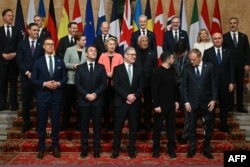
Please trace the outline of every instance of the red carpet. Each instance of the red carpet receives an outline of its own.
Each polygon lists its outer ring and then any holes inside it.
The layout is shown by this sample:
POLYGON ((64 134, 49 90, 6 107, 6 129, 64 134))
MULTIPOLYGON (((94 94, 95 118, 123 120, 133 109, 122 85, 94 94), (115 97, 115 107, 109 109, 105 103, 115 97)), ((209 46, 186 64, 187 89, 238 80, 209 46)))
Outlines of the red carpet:
POLYGON ((117 159, 111 159, 109 153, 101 153, 101 157, 97 159, 93 158, 92 154, 90 153, 87 158, 83 159, 79 156, 81 154, 77 152, 63 153, 61 158, 59 159, 54 158, 49 152, 45 154, 44 160, 40 160, 36 158, 36 152, 32 153, 11 153, 5 154, 0 155, 1 161, 0 159, 0 164, 17 165, 24 165, 22 164, 29 165, 82 165, 86 164, 91 165, 102 165, 115 166, 127 165, 125 166, 138 165, 143 166, 150 165, 148 166, 159 165, 190 165, 194 166, 197 165, 218 165, 223 166, 223 154, 219 153, 213 153, 215 159, 211 160, 204 157, 200 154, 195 154, 194 158, 190 158, 190 159, 186 157, 186 153, 178 153, 176 158, 173 159, 168 157, 167 153, 162 153, 159 158, 153 158, 150 153, 137 153, 135 159, 130 159, 126 153, 121 153, 117 159))
MULTIPOLYGON (((239 125, 237 120, 233 119, 232 113, 229 113, 229 117, 228 122, 229 126, 232 130, 231 134, 227 134, 222 132, 217 129, 219 122, 218 116, 219 112, 217 109, 216 114, 215 129, 211 143, 212 153, 215 159, 211 160, 206 158, 201 154, 202 150, 202 138, 203 132, 200 119, 197 124, 197 154, 192 158, 186 158, 188 148, 188 144, 184 145, 177 145, 176 150, 177 154, 177 158, 173 159, 169 158, 168 154, 165 153, 167 140, 166 136, 166 132, 163 132, 161 138, 161 154, 160 158, 156 159, 152 157, 152 132, 148 133, 144 131, 138 132, 136 147, 136 159, 130 159, 127 154, 126 147, 128 144, 128 129, 126 125, 123 130, 120 156, 116 159, 111 159, 113 131, 102 131, 101 157, 95 160, 91 152, 88 157, 84 159, 79 157, 81 149, 80 142, 80 132, 72 130, 69 130, 64 132, 60 132, 60 150, 62 153, 62 158, 58 159, 54 158, 49 151, 51 151, 51 141, 50 137, 51 129, 49 124, 47 128, 47 139, 46 144, 48 149, 43 160, 36 159, 38 138, 34 128, 23 135, 21 131, 22 126, 21 111, 18 111, 18 117, 13 123, 13 127, 8 134, 8 139, 2 146, 2 153, 0 153, 0 165, 29 165, 33 167, 35 165, 53 165, 58 166, 67 165, 85 165, 120 166, 124 165, 127 166, 162 166, 194 166, 199 165, 208 167, 209 166, 223 166, 223 152, 226 150, 250 150, 249 145, 245 141, 245 132, 239 129, 239 125)), ((183 112, 177 112, 176 127, 176 136, 180 136, 182 134, 183 122, 183 112)), ((90 131, 90 143, 89 141, 90 152, 92 151, 92 141, 93 135, 91 126, 90 131)), ((35 117, 36 115, 35 111, 31 111, 32 119, 34 125, 36 121, 35 117)), ((75 117, 71 121, 71 125, 75 126, 75 117)))

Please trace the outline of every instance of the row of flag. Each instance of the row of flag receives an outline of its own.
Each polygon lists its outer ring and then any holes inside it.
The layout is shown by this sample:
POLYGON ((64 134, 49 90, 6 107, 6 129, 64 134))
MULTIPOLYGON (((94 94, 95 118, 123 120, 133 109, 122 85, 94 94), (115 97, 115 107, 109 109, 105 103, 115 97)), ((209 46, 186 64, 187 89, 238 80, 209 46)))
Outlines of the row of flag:
MULTIPOLYGON (((148 18, 147 28, 155 33, 158 53, 162 52, 163 35, 165 31, 171 30, 171 20, 175 15, 173 0, 170 0, 166 29, 164 23, 164 17, 163 13, 162 0, 158 0, 154 22, 154 25, 151 15, 150 0, 147 0, 145 12, 142 14, 142 7, 141 0, 136 0, 136 2, 133 21, 131 17, 131 7, 130 0, 125 0, 123 17, 120 29, 120 22, 118 17, 117 4, 117 0, 113 0, 110 22, 110 32, 117 37, 121 48, 124 48, 130 45, 130 40, 131 34, 139 28, 138 19, 140 15, 145 14, 148 18)), ((53 0, 50 0, 48 17, 46 19, 46 15, 44 5, 44 0, 39 0, 38 14, 44 18, 44 25, 51 33, 56 44, 60 38, 68 34, 67 26, 70 20, 74 21, 78 23, 78 30, 81 32, 85 32, 87 39, 87 46, 93 43, 94 37, 101 34, 100 28, 101 22, 106 21, 106 17, 104 4, 104 0, 100 0, 96 32, 94 26, 94 20, 92 4, 91 0, 87 0, 84 27, 83 26, 79 3, 78 0, 75 0, 72 19, 69 18, 69 4, 68 0, 64 0, 64 4, 62 10, 62 14, 57 34, 56 20, 55 17, 54 4, 53 0)), ((208 30, 211 34, 215 32, 221 32, 221 27, 220 12, 218 0, 215 1, 214 14, 213 16, 211 30, 210 28, 208 10, 206 0, 203 1, 201 12, 199 16, 198 9, 197 0, 194 0, 194 5, 189 30, 190 46, 196 41, 198 29, 204 28, 208 30)), ((17 2, 15 26, 16 25, 21 28, 24 33, 26 28, 29 23, 33 22, 33 18, 36 13, 35 9, 34 0, 30 0, 29 3, 27 19, 27 23, 25 26, 22 9, 21 0, 18 0, 17 2)), ((187 31, 187 26, 185 6, 185 1, 181 0, 180 11, 181 29, 187 31)))

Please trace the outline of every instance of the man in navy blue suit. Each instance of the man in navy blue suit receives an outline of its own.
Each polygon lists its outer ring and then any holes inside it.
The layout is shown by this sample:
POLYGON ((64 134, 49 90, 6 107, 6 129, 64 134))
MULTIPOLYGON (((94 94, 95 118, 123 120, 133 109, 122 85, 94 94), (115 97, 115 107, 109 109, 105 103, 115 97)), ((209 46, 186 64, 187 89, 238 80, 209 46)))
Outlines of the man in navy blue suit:
POLYGON ((198 49, 194 49, 190 51, 189 56, 190 64, 184 67, 182 80, 182 99, 185 105, 186 112, 188 112, 190 120, 189 137, 190 144, 189 149, 187 156, 188 158, 192 158, 195 154, 196 150, 196 134, 197 118, 198 112, 201 112, 203 124, 204 131, 203 140, 203 155, 209 159, 213 159, 213 155, 211 154, 210 147, 210 141, 212 137, 214 125, 214 110, 218 91, 214 74, 213 65, 209 63, 202 61, 201 53, 198 49))
POLYGON ((172 29, 171 31, 167 31, 164 33, 163 46, 163 51, 165 51, 167 50, 173 53, 174 51, 175 44, 179 41, 183 41, 186 45, 187 49, 188 52, 190 49, 190 47, 188 35, 186 31, 182 30, 180 30, 180 18, 177 16, 176 16, 172 18, 171 23, 172 29))
POLYGON ((29 37, 19 43, 17 50, 17 63, 19 67, 21 83, 22 87, 22 111, 23 123, 24 123, 22 131, 24 133, 31 128, 32 128, 32 125, 30 119, 30 103, 32 103, 34 95, 34 90, 33 85, 31 81, 31 71, 35 60, 43 56, 44 52, 41 41, 39 40, 38 39, 38 25, 35 23, 30 23, 28 26, 28 31, 29 37))
POLYGON ((94 137, 93 148, 94 146, 94 158, 98 158, 100 157, 101 121, 102 112, 104 103, 103 94, 106 88, 106 84, 107 82, 106 78, 106 74, 104 66, 100 64, 95 62, 97 55, 97 50, 95 46, 90 46, 86 48, 86 52, 87 62, 84 63, 78 66, 77 68, 75 80, 76 88, 79 94, 78 99, 78 106, 80 115, 81 125, 81 141, 82 151, 80 155, 83 158, 87 157, 88 153, 88 143, 89 129, 90 119, 92 118, 93 123, 94 137))
POLYGON ((48 115, 50 115, 52 130, 51 134, 52 142, 52 154, 56 159, 61 157, 59 150, 59 132, 60 110, 63 96, 62 91, 63 86, 67 83, 67 71, 65 67, 64 61, 60 58, 54 55, 54 41, 50 38, 44 39, 43 47, 45 51, 45 55, 36 60, 33 66, 32 71, 31 79, 33 83, 37 89, 37 94, 36 98, 37 102, 37 106, 38 126, 37 130, 39 139, 38 144, 38 150, 37 159, 43 159, 46 146, 45 140, 46 136, 46 128, 48 119, 48 115))

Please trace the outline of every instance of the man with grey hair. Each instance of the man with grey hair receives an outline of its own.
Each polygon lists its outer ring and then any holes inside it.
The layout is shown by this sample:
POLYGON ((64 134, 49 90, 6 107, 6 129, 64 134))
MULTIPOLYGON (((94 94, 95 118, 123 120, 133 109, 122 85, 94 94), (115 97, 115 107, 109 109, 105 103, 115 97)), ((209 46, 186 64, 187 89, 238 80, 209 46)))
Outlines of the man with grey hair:
POLYGON ((138 30, 132 33, 131 38, 131 46, 137 49, 138 47, 139 49, 138 42, 138 37, 141 35, 146 35, 148 38, 149 43, 148 45, 151 50, 156 51, 157 49, 156 44, 156 40, 154 32, 151 31, 147 29, 147 16, 145 15, 140 15, 138 19, 140 27, 138 27, 138 30))
POLYGON ((110 158, 117 158, 119 155, 120 146, 121 142, 121 135, 123 126, 126 118, 128 117, 129 127, 129 140, 128 153, 130 158, 135 158, 135 147, 137 132, 137 126, 138 114, 140 107, 141 96, 143 88, 143 80, 141 70, 134 64, 136 60, 136 50, 132 47, 127 47, 124 52, 124 63, 115 67, 113 74, 113 82, 115 94, 114 103, 114 116, 115 114, 114 120, 115 122, 114 127, 113 148, 113 152, 110 158))
MULTIPOLYGON (((153 73, 157 66, 157 53, 149 47, 149 41, 147 36, 145 35, 140 35, 138 39, 138 46, 140 46, 136 49, 136 53, 137 57, 135 63, 141 69, 142 73, 144 86, 143 90, 143 94, 142 107, 144 111, 143 115, 144 121, 142 126, 140 127, 142 128, 147 132, 151 131, 151 127, 152 107, 152 96, 150 90, 151 86, 151 82, 153 73)), ((139 118, 139 125, 140 123, 140 116, 139 118)))

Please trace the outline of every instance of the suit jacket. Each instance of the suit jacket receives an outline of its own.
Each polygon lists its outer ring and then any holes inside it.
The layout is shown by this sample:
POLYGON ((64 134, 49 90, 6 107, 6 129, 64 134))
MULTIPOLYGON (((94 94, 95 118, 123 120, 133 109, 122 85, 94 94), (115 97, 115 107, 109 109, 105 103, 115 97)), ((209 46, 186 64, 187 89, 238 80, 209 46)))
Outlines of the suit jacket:
POLYGON ((43 44, 44 39, 49 38, 47 37, 51 37, 51 34, 48 30, 47 32, 47 27, 43 28, 40 34, 39 39, 42 43, 43 44))
POLYGON ((75 43, 73 44, 72 45, 70 40, 69 42, 69 38, 67 34, 66 36, 62 37, 59 42, 56 50, 56 55, 63 59, 64 59, 64 56, 67 48, 72 46, 76 44, 75 43))
POLYGON ((219 85, 222 86, 228 87, 229 83, 235 83, 234 70, 233 62, 232 59, 231 54, 229 50, 223 47, 222 48, 222 61, 219 65, 216 54, 214 46, 210 48, 204 51, 203 60, 204 62, 208 62, 212 64, 213 64, 214 68, 215 74, 216 79, 219 85))
POLYGON ((102 106, 103 104, 103 92, 105 91, 106 87, 106 75, 105 70, 103 65, 96 63, 95 62, 94 69, 94 74, 91 76, 89 71, 87 62, 78 66, 76 73, 75 82, 76 88, 79 94, 78 99, 78 106, 81 107, 85 107, 93 105, 98 106, 102 106), (85 98, 88 93, 94 93, 97 95, 97 99, 95 101, 91 102, 90 102, 85 98))
MULTIPOLYGON (((149 48, 154 51, 157 51, 156 40, 154 32, 147 30, 148 43, 149 41, 148 46, 149 48)), ((131 46, 132 46, 137 49, 139 48, 138 43, 138 39, 141 34, 140 30, 136 30, 138 31, 133 32, 131 38, 131 46)))
POLYGON ((185 67, 184 68, 183 72, 182 87, 182 96, 184 104, 189 102, 193 110, 198 108, 207 109, 207 106, 211 100, 215 100, 216 101, 218 97, 217 98, 218 90, 216 82, 214 75, 214 72, 213 65, 209 63, 205 62, 203 62, 201 74, 200 79, 197 79, 197 77, 195 73, 195 68, 190 64, 185 67))
MULTIPOLYGON (((95 37, 93 44, 97 49, 97 56, 96 61, 97 63, 101 54, 106 52, 107 51, 104 45, 103 39, 102 35, 98 35, 100 36, 95 37)), ((117 53, 119 53, 119 47, 117 44, 115 51, 117 53)), ((118 38, 114 36, 109 34, 108 38, 109 37, 113 37, 117 39, 118 38)), ((117 42, 119 42, 118 40, 117 42)))
MULTIPOLYGON (((167 50, 173 53, 174 52, 175 42, 175 41, 172 31, 167 31, 164 33, 163 44, 163 51, 166 51, 167 50)), ((190 49, 190 47, 189 40, 187 32, 183 30, 179 30, 179 41, 183 41, 186 45, 188 52, 190 49)))
POLYGON ((35 60, 43 56, 44 54, 44 50, 42 46, 43 44, 39 41, 41 40, 37 40, 36 43, 34 54, 35 55, 32 55, 29 39, 25 39, 25 40, 19 42, 17 50, 17 62, 19 69, 20 73, 20 77, 22 81, 27 81, 31 80, 24 74, 28 71, 32 72, 32 68, 35 60))
POLYGON ((223 46, 226 48, 230 49, 234 64, 244 67, 242 66, 246 65, 250 65, 250 58, 249 53, 250 55, 249 48, 249 43, 247 35, 244 34, 240 32, 238 32, 238 43, 236 48, 235 46, 232 37, 230 33, 231 32, 227 32, 227 33, 223 35, 223 46))
POLYGON ((154 51, 149 48, 146 50, 146 54, 148 55, 141 55, 140 49, 137 49, 136 52, 136 56, 137 54, 135 65, 141 69, 143 78, 144 83, 144 87, 150 89, 151 81, 154 70, 156 69, 158 65, 157 62, 157 52, 155 49, 154 51), (147 56, 143 65, 142 58, 143 56, 147 56))
POLYGON ((52 99, 56 102, 61 102, 63 97, 62 94, 62 89, 66 83, 67 81, 67 71, 65 67, 65 65, 62 59, 56 56, 53 58, 55 59, 54 66, 54 72, 52 77, 50 76, 49 69, 48 69, 45 56, 42 56, 35 61, 32 69, 32 73, 31 78, 32 82, 37 88, 37 101, 40 102, 46 102, 50 103, 51 97, 52 95, 52 99), (60 82, 60 86, 54 90, 51 90, 43 86, 44 82, 49 81, 54 80, 58 82, 60 82))
POLYGON ((115 67, 113 76, 114 86, 115 95, 114 100, 114 106, 117 107, 123 107, 127 108, 130 106, 139 107, 141 99, 141 96, 143 88, 143 81, 142 74, 140 70, 141 69, 135 66, 137 65, 133 65, 133 73, 132 84, 130 85, 129 79, 126 68, 124 63, 120 65, 115 67), (127 96, 130 94, 135 94, 136 98, 136 101, 130 105, 129 106, 126 102, 127 96))
POLYGON ((76 70, 73 65, 76 64, 81 64, 86 62, 86 57, 85 48, 82 49, 81 60, 82 61, 80 61, 76 46, 72 46, 72 47, 67 48, 64 58, 64 62, 67 70, 68 70, 67 77, 68 75, 68 79, 67 84, 74 84, 75 82, 75 70, 76 70))
MULTIPOLYGON (((5 31, 4 26, 1 26, 0 29, 0 65, 7 65, 10 61, 5 60, 2 56, 3 53, 11 53, 16 52, 18 43, 20 41, 23 39, 21 31, 17 28, 13 26, 11 26, 12 30, 10 42, 7 38, 5 31)), ((13 61, 16 61, 16 59, 13 59, 13 61)))

